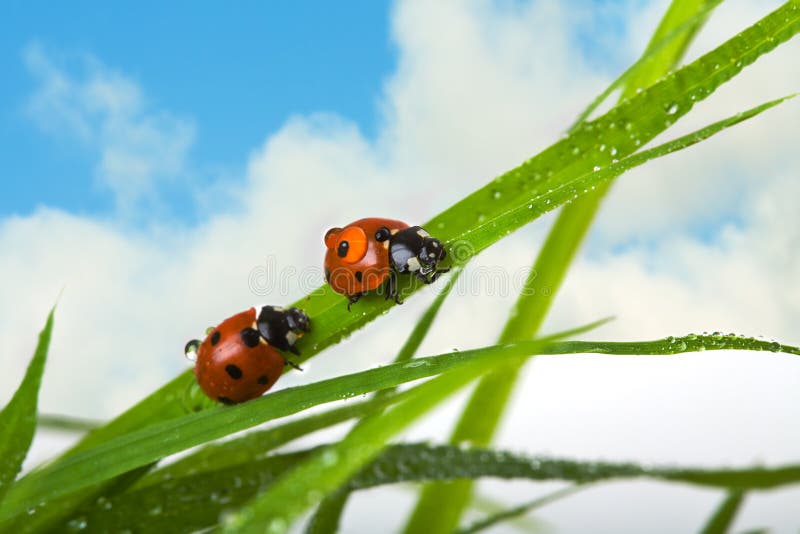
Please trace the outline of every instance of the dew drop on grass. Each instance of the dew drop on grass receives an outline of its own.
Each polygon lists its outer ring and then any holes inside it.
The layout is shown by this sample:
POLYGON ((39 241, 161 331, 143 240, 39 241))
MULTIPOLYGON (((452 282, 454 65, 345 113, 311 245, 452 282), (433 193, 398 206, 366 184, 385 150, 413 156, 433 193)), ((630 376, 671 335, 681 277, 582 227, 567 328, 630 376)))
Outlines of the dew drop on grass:
POLYGON ((580 154, 581 152, 581 151, 580 147, 577 146, 573 146, 571 149, 571 153, 576 156, 580 154))
POLYGON ((79 532, 85 529, 88 525, 87 521, 85 517, 78 517, 70 520, 67 524, 68 530, 71 532, 79 532))
POLYGON ((322 454, 321 459, 323 464, 327 467, 333 466, 337 463, 338 459, 338 455, 335 450, 327 449, 322 454))
POLYGON ((156 516, 160 515, 163 511, 163 507, 160 505, 156 505, 148 510, 148 514, 151 516, 156 516))
POLYGON ((670 115, 672 115, 676 114, 679 108, 678 104, 674 102, 670 102, 664 106, 665 112, 670 115))
POLYGON ((502 195, 500 191, 498 190, 493 190, 492 193, 492 198, 495 200, 500 199, 502 195))

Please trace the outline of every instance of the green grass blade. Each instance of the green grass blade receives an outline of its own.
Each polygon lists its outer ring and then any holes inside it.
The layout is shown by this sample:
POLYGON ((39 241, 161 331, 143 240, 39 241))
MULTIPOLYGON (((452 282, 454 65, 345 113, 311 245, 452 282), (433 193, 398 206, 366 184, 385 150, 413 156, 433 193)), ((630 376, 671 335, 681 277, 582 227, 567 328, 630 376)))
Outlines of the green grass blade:
MULTIPOLYGON (((395 363, 405 362, 412 359, 429 331, 442 305, 451 292, 463 270, 463 266, 456 266, 451 273, 436 299, 426 310, 420 318, 394 360, 395 363)), ((336 492, 323 500, 318 507, 308 524, 306 532, 317 534, 334 533, 339 530, 340 517, 346 505, 349 494, 345 492, 336 492)), ((376 398, 392 394, 395 388, 390 388, 376 392, 376 398)), ((357 430, 359 426, 368 422, 369 417, 358 422, 351 432, 357 430)))
POLYGON ((276 533, 286 532, 291 524, 310 507, 319 503, 324 496, 331 494, 380 453, 387 441, 440 402, 475 378, 475 369, 467 367, 446 373, 416 388, 414 394, 385 413, 366 420, 351 432, 345 439, 318 452, 276 482, 272 487, 241 509, 227 516, 222 523, 222 532, 251 533, 269 532, 276 533))
POLYGON ((20 470, 32 442, 36 428, 38 395, 46 361, 52 332, 54 308, 49 313, 45 326, 39 335, 38 343, 23 379, 15 394, 0 413, 0 470, 0 504, 20 470))
MULTIPOLYGON (((768 102, 651 149, 640 152, 582 177, 577 180, 578 185, 552 191, 545 195, 544 201, 505 213, 500 217, 504 226, 513 226, 513 219, 525 217, 524 211, 547 208, 550 204, 559 203, 581 186, 586 190, 609 182, 624 172, 653 159, 687 148, 729 127, 755 116, 795 96, 791 96, 768 102)), ((519 368, 509 366, 484 377, 474 391, 451 437, 453 443, 468 442, 480 445, 489 444, 510 396, 519 368)), ((455 526, 469 500, 472 484, 466 482, 425 487, 406 528, 406 532, 416 532, 425 525, 437 532, 450 532, 455 526)), ((566 270, 551 271, 549 277, 537 262, 525 286, 533 285, 532 290, 520 297, 500 337, 500 343, 531 337, 539 327, 552 297, 552 292, 542 297, 541 287, 558 287, 566 270), (552 276, 557 273, 558 281, 552 276)), ((546 261, 553 257, 568 260, 575 251, 568 241, 549 237, 540 255, 546 261)))
POLYGON ((442 373, 479 362, 496 364, 504 358, 528 356, 542 347, 541 341, 512 345, 488 347, 417 359, 411 362, 398 363, 318 382, 313 384, 284 389, 247 403, 228 407, 221 406, 149 426, 110 440, 92 449, 76 453, 32 473, 18 482, 13 493, 8 494, 5 507, 0 512, 0 525, 42 501, 48 501, 85 487, 89 487, 131 470, 151 463, 163 457, 273 419, 293 414, 317 405, 363 394, 442 373))
POLYGON ((584 488, 584 486, 578 485, 573 485, 553 492, 544 496, 523 504, 491 515, 475 522, 465 528, 456 530, 454 534, 472 534, 479 532, 503 522, 516 518, 561 499, 569 496, 584 488))
POLYGON ((726 497, 700 532, 702 534, 724 534, 728 533, 744 500, 745 494, 741 491, 730 491, 726 497))
MULTIPOLYGON (((710 469, 706 468, 647 466, 634 463, 578 461, 554 458, 528 456, 484 449, 465 449, 451 445, 404 444, 388 446, 373 462, 348 480, 345 490, 355 491, 391 484, 442 481, 488 477, 508 480, 563 481, 579 484, 641 478, 741 491, 769 490, 785 486, 800 484, 800 464, 777 467, 763 467, 710 469)), ((118 495, 92 509, 79 519, 86 524, 86 532, 117 532, 128 529, 145 532, 168 532, 177 525, 185 531, 199 530, 216 524, 221 513, 236 509, 265 489, 274 488, 283 477, 291 475, 299 464, 331 449, 319 446, 313 450, 253 459, 237 465, 214 471, 161 481, 155 485, 118 495)))
POLYGON ((38 423, 39 427, 55 430, 60 430, 74 432, 88 432, 101 426, 105 423, 100 421, 55 414, 39 414, 38 419, 38 423))
MULTIPOLYGON (((603 183, 596 192, 563 209, 540 252, 525 286, 529 291, 521 295, 501 336, 501 340, 515 340, 529 338, 538 330, 546 315, 579 245, 587 231, 607 186, 603 183)), ((583 121, 616 87, 624 83, 622 96, 634 98, 638 88, 649 86, 677 64, 697 31, 717 2, 697 0, 677 0, 672 2, 639 62, 633 66, 616 82, 587 108, 569 132, 574 133, 587 126, 583 121)), ((509 368, 483 378, 472 395, 451 439, 452 442, 468 441, 480 444, 489 443, 498 425, 516 381, 518 369, 509 368)), ((447 532, 455 527, 472 491, 469 481, 444 487, 440 485, 425 488, 407 528, 408 532, 433 524, 433 532, 447 532)), ((612 153, 620 150, 613 144, 601 143, 612 153)))
POLYGON ((674 67, 683 56, 686 49, 714 9, 721 4, 722 0, 684 0, 672 2, 641 57, 609 85, 579 116, 569 130, 571 132, 575 130, 616 90, 622 87, 625 91, 624 97, 635 93, 637 89, 647 87, 674 67))

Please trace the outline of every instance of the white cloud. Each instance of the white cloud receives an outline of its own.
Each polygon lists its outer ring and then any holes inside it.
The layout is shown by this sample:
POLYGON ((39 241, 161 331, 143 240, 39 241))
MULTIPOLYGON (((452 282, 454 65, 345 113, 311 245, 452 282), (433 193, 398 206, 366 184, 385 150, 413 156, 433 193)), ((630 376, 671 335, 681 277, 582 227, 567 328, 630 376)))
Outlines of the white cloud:
POLYGON ((138 85, 127 77, 106 67, 93 57, 82 58, 83 76, 72 76, 55 62, 51 55, 40 44, 32 44, 26 48, 24 56, 27 67, 39 84, 29 103, 29 112, 43 129, 56 135, 75 137, 97 154, 96 176, 99 183, 114 194, 118 211, 129 213, 142 201, 157 203, 156 190, 159 183, 178 181, 186 172, 186 158, 193 141, 195 128, 191 122, 162 111, 151 109, 138 85))
MULTIPOLYGON (((184 341, 220 318, 259 301, 287 302, 303 294, 294 279, 283 295, 254 296, 247 285, 249 272, 262 264, 276 270, 320 265, 324 229, 363 215, 384 214, 413 221, 425 219, 558 137, 577 111, 609 80, 584 58, 569 30, 573 16, 559 3, 507 4, 405 1, 396 6, 392 27, 400 52, 398 71, 386 82, 382 128, 376 141, 367 140, 348 120, 328 115, 295 117, 251 153, 245 185, 228 199, 238 209, 212 214, 196 228, 156 228, 140 235, 49 208, 0 223, 0 263, 0 276, 14 282, 0 303, 0 335, 5 341, 0 391, 10 392, 21 375, 46 310, 62 286, 66 287, 58 312, 52 354, 42 393, 43 410, 109 417, 186 367, 180 353, 184 341)), ((800 106, 792 103, 676 156, 627 174, 615 187, 598 221, 590 253, 577 261, 546 327, 555 330, 614 314, 618 320, 595 335, 611 339, 652 337, 706 329, 730 330, 800 342, 800 260, 798 160, 793 143, 800 106), (702 224, 713 224, 711 240, 699 241, 692 236, 702 224), (608 253, 609 245, 629 244, 622 252, 608 253)), ((674 359, 619 359, 597 356, 540 359, 525 375, 499 440, 505 448, 570 456, 704 464, 795 461, 800 439, 796 424, 800 371, 795 359, 769 354, 708 353, 674 359)), ((76 81, 34 47, 27 60, 42 84, 31 105, 43 125, 97 147, 99 172, 129 158, 136 161, 132 192, 106 178, 121 200, 145 196, 162 176, 182 172, 191 136, 179 134, 191 122, 148 108, 136 83, 103 67, 93 70, 86 80, 76 81)), ((718 496, 674 486, 631 484, 590 493, 546 510, 542 516, 570 532, 586 531, 585 516, 614 531, 638 531, 656 517, 664 532, 696 527, 712 508, 718 496), (686 519, 659 512, 687 507, 686 519)), ((281 379, 285 386, 387 361, 431 294, 407 303, 340 346, 315 359, 304 374, 281 379)), ((800 80, 795 42, 758 63, 677 127, 686 130, 796 89, 800 80)), ((493 343, 515 295, 453 296, 422 353, 493 343)), ((543 221, 481 254, 472 267, 502 265, 512 272, 529 265, 547 225, 543 221)), ((797 510, 778 505, 797 492, 785 491, 750 500, 737 527, 796 525, 797 510)), ((763 11, 762 2, 730 0, 711 23, 696 50, 707 49, 763 11)), ((633 2, 623 42, 643 43, 662 9, 633 2)), ((452 403, 407 435, 412 438, 441 436, 459 408, 452 403)), ((367 532, 374 510, 361 495, 348 510, 346 523, 367 532)), ((524 501, 535 491, 530 484, 483 484, 495 496, 524 501)))

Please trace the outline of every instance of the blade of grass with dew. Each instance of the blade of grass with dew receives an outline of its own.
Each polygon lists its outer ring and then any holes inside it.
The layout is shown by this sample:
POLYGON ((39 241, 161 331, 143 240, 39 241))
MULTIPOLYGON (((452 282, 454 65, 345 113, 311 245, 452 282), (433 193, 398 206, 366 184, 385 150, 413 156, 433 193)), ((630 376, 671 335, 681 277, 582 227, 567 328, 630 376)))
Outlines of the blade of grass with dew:
POLYGON ((230 440, 208 444, 189 455, 150 473, 138 483, 137 487, 149 485, 165 478, 177 478, 186 474, 215 470, 262 456, 278 447, 304 436, 337 425, 355 418, 359 418, 384 409, 404 399, 404 393, 390 395, 350 404, 308 416, 263 430, 258 430, 230 440))
POLYGON ((0 413, 0 470, 0 505, 19 472, 32 442, 36 429, 38 396, 52 334, 54 307, 48 315, 45 326, 39 335, 37 346, 21 383, 9 402, 0 413))
MULTIPOLYGON (((424 224, 449 246, 463 237, 473 249, 459 263, 508 234, 510 230, 499 228, 485 229, 492 238, 476 244, 469 241, 467 231, 480 227, 480 221, 519 205, 552 187, 569 182, 578 173, 597 166, 602 167, 614 158, 612 152, 624 157, 663 131, 673 122, 690 111, 694 103, 701 101, 755 60, 791 38, 800 30, 800 11, 797 0, 792 0, 719 47, 617 106, 601 117, 585 125, 530 160, 504 174, 424 224)), ((296 303, 314 317, 315 329, 298 344, 307 359, 372 320, 394 304, 372 297, 359 304, 361 313, 346 314, 342 298, 324 286, 296 303)), ((181 398, 186 385, 191 379, 191 372, 187 371, 115 420, 89 434, 59 461, 126 432, 183 415, 181 398)), ((28 519, 30 523, 47 524, 47 511, 28 519)), ((421 286, 413 282, 402 289, 411 294, 421 286)), ((577 198, 586 193, 576 189, 577 198)), ((531 214, 527 222, 536 217, 531 214)))
MULTIPOLYGON (((151 484, 161 480, 177 478, 186 474, 214 470, 261 456, 270 451, 295 439, 354 418, 363 417, 381 410, 404 399, 408 391, 387 395, 376 395, 373 399, 319 413, 267 429, 253 432, 231 440, 207 445, 180 460, 156 470, 142 479, 136 486, 140 487, 151 484)), ((539 341, 549 341, 567 338, 590 331, 608 322, 611 318, 607 318, 541 338, 539 341)), ((381 389, 378 393, 386 391, 381 389)))
MULTIPOLYGON (((402 403, 405 409, 397 410, 372 418, 344 440, 335 445, 335 449, 321 449, 309 459, 304 468, 293 471, 290 478, 285 479, 277 493, 266 492, 257 499, 264 504, 269 499, 298 499, 293 508, 287 510, 288 517, 282 517, 286 522, 319 499, 340 487, 351 475, 356 464, 363 464, 381 448, 381 444, 370 440, 385 441, 382 436, 393 433, 413 419, 412 414, 420 415, 425 406, 434 406, 436 397, 430 390, 437 388, 436 382, 427 382, 405 393, 418 400, 418 405, 402 403), (331 458, 338 467, 341 462, 347 462, 340 468, 332 469, 331 458), (298 498, 300 494, 306 495, 310 500, 298 498), (357 452, 357 457, 350 457, 357 452)), ((769 341, 730 335, 689 335, 681 337, 672 337, 654 341, 634 342, 596 342, 592 341, 526 342, 513 346, 518 348, 538 344, 540 354, 571 354, 577 352, 628 355, 654 354, 665 355, 699 351, 736 349, 758 351, 781 352, 800 356, 800 348, 769 341)), ((171 490, 179 486, 182 499, 188 502, 201 502, 208 507, 208 495, 200 481, 204 476, 215 478, 215 473, 230 473, 236 466, 227 466, 223 469, 162 480, 133 492, 141 498, 139 509, 151 502, 164 498, 163 491, 166 486, 171 490)), ((402 473, 408 467, 402 463, 393 466, 380 463, 371 470, 373 476, 383 476, 387 473, 402 473)), ((273 512, 274 506, 284 506, 276 503, 247 514, 243 522, 248 524, 273 512)), ((786 477, 800 476, 800 467, 788 474, 783 472, 775 482, 785 483, 786 477)), ((259 457, 246 459, 242 464, 246 470, 255 469, 259 457)), ((341 489, 348 492, 361 486, 351 480, 341 489)), ((517 353, 517 357, 536 349, 529 348, 517 353)), ((237 475, 239 487, 245 471, 237 475)), ((457 381, 470 380, 470 376, 460 376, 457 381)), ((232 501, 226 498, 226 507, 231 508, 232 501)), ((587 481, 580 478, 568 478, 564 480, 587 481)), ((480 370, 468 369, 473 375, 480 370)), ((102 528, 111 528, 101 521, 102 528)), ((448 475, 445 479, 462 477, 448 475)), ((449 394, 448 389, 439 395, 449 394)), ((767 484, 764 479, 757 484, 767 484)), ((709 484, 701 479, 698 483, 709 484)), ((109 502, 116 502, 113 496, 109 502)), ((454 381, 451 386, 458 387, 454 381)))
POLYGON ((624 88, 627 94, 634 94, 637 88, 647 87, 677 65, 684 55, 686 49, 713 11, 723 0, 691 0, 689 1, 673 1, 669 7, 641 57, 609 85, 589 106, 582 111, 568 131, 573 131, 586 121, 593 112, 618 88, 624 88))
POLYGON ((454 534, 471 534, 482 531, 503 522, 513 519, 571 495, 584 488, 584 485, 574 485, 560 489, 524 504, 496 513, 477 521, 464 528, 454 531, 454 534))
MULTIPOLYGON (((452 443, 467 442, 485 446, 491 439, 510 395, 518 372, 518 368, 508 367, 482 378, 472 395, 451 438, 452 443)), ((459 483, 425 487, 406 528, 408 532, 416 532, 422 525, 448 533, 455 527, 462 512, 468 502, 472 487, 468 480, 459 483)), ((583 185, 588 188, 600 183, 607 183, 627 170, 651 160, 695 144, 739 122, 753 117, 795 96, 790 96, 770 102, 715 123, 702 129, 648 150, 640 152, 582 178, 588 180, 583 185)), ((532 336, 539 327, 547 307, 536 306, 542 302, 535 297, 542 293, 542 277, 535 265, 525 285, 533 290, 521 295, 500 337, 500 343, 532 336)), ((569 191, 555 190, 547 194, 545 202, 505 213, 502 217, 504 225, 513 225, 514 217, 525 217, 520 213, 525 210, 546 208, 552 202, 559 203, 569 191)), ((547 258, 548 244, 564 248, 563 244, 548 239, 539 258, 547 258)))
MULTIPOLYGON (((540 327, 560 286, 580 243, 587 232, 600 201, 606 192, 607 185, 601 185, 598 190, 562 210, 537 257, 525 286, 528 291, 521 294, 500 337, 501 340, 518 340, 532 337, 540 327)), ((686 48, 711 11, 720 2, 699 0, 674 0, 670 5, 639 61, 627 71, 589 106, 569 130, 571 134, 586 126, 585 120, 618 84, 623 87, 622 101, 628 97, 633 97, 638 89, 649 86, 676 66, 682 58, 686 48)), ((465 442, 487 444, 491 441, 516 382, 519 369, 509 368, 483 378, 473 392, 451 437, 452 443, 465 442)), ((407 525, 406 532, 413 532, 424 526, 434 534, 452 531, 457 525, 472 492, 472 486, 469 480, 447 486, 433 485, 424 488, 407 525)), ((601 143, 611 155, 615 157, 619 150, 614 144, 601 143)))
MULTIPOLYGON (((450 274, 445 284, 436 298, 419 319, 395 358, 394 363, 409 361, 413 358, 429 331, 443 304, 463 271, 464 266, 456 266, 450 274)), ((306 534, 322 534, 338 532, 340 519, 348 498, 348 492, 335 492, 322 500, 309 521, 305 530, 306 534)), ((375 393, 376 398, 392 394, 395 389, 386 389, 375 393)), ((357 423, 351 432, 370 419, 366 417, 357 423)))
POLYGON ((728 534, 738 512, 744 501, 745 493, 741 491, 736 490, 729 492, 706 524, 699 533, 702 534, 728 534))
MULTIPOLYGON (((538 330, 546 315, 579 245, 587 231, 610 182, 606 181, 574 204, 566 206, 557 219, 536 260, 526 285, 531 290, 520 296, 500 337, 501 342, 529 338, 538 330)), ((451 442, 489 443, 498 425, 516 381, 519 369, 509 368, 483 378, 473 393, 451 437, 451 442)), ((426 487, 408 523, 407 532, 417 531, 423 525, 434 533, 450 532, 456 525, 468 501, 472 488, 469 481, 445 486, 426 487)), ((699 26, 693 26, 683 43, 679 41, 657 52, 661 57, 646 64, 629 79, 623 98, 637 98, 633 95, 644 81, 648 85, 667 72, 680 58, 691 37, 699 26)), ((704 2, 676 2, 671 5, 656 34, 670 31, 674 26, 702 10, 704 2)), ((678 111, 679 103, 665 99, 667 115, 678 111)), ((602 147, 611 146, 617 152, 616 146, 603 143, 602 147)), ((655 35, 651 44, 658 41, 655 35)))
POLYGON ((275 534, 286 532, 293 522, 310 507, 320 502, 323 497, 337 490, 356 473, 380 454, 387 441, 477 376, 475 367, 482 367, 478 362, 470 366, 445 373, 416 388, 413 395, 384 413, 367 419, 342 440, 316 453, 296 467, 285 476, 278 479, 274 485, 237 511, 223 518, 221 525, 221 532, 252 533, 270 532, 275 534))
POLYGON ((113 439, 94 448, 74 454, 31 473, 16 484, 13 492, 9 492, 4 506, 0 513, 0 528, 23 513, 28 520, 26 511, 42 501, 46 502, 107 480, 131 470, 202 443, 322 404, 372 392, 478 363, 496 365, 505 358, 526 357, 541 349, 543 342, 534 341, 448 353, 385 366, 274 392, 258 399, 234 406, 221 406, 149 426, 113 439))
MULTIPOLYGON (((647 466, 624 462, 593 462, 529 456, 485 449, 463 449, 452 445, 403 444, 387 446, 378 457, 349 480, 345 489, 355 491, 393 484, 489 477, 508 480, 563 481, 584 485, 595 482, 643 478, 708 487, 746 491, 767 490, 800 483, 800 464, 773 467, 725 468, 721 469, 647 466)), ((144 532, 169 532, 170 526, 180 525, 186 531, 204 529, 216 524, 220 514, 237 508, 265 489, 272 488, 282 476, 290 475, 297 465, 329 449, 324 445, 311 450, 277 455, 253 460, 215 471, 162 481, 155 485, 115 496, 102 506, 96 506, 82 518, 88 532, 117 532, 133 526, 144 532), (141 510, 155 512, 142 515, 141 510)))

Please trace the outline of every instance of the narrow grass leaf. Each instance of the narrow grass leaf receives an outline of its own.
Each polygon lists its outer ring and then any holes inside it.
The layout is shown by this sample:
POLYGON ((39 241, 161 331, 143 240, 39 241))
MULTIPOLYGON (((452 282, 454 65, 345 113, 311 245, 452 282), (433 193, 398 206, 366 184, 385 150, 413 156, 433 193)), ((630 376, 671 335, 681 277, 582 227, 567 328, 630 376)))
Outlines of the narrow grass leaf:
POLYGON ((726 534, 729 532, 738 512, 744 501, 745 494, 741 491, 730 491, 710 519, 700 532, 700 534, 726 534))
POLYGON ((466 527, 454 531, 455 534, 473 534, 487 529, 500 523, 505 522, 531 512, 546 505, 569 496, 586 487, 582 485, 573 485, 553 492, 544 496, 518 506, 496 513, 477 521, 466 527))
POLYGON ((48 352, 52 332, 54 308, 49 313, 45 326, 40 333, 36 349, 21 383, 14 395, 0 413, 0 470, 0 504, 20 470, 32 442, 37 422, 37 407, 39 390, 48 352))
MULTIPOLYGON (((390 484, 475 479, 486 477, 509 480, 562 481, 585 485, 590 483, 642 478, 739 491, 769 490, 800 483, 800 464, 776 467, 716 468, 647 466, 634 463, 580 461, 543 457, 534 457, 485 449, 466 449, 450 445, 402 444, 388 446, 377 458, 348 480, 345 489, 351 492, 390 484)), ((310 450, 255 459, 219 470, 162 481, 155 485, 115 496, 107 502, 100 503, 80 519, 87 532, 116 532, 134 527, 142 532, 174 532, 178 525, 184 532, 215 526, 221 514, 231 513, 260 493, 275 487, 279 481, 297 472, 298 465, 330 450, 329 445, 310 450)))
POLYGON ((434 375, 479 361, 492 361, 496 363, 504 358, 530 355, 543 346, 538 341, 525 344, 488 347, 417 359, 412 362, 394 364, 318 382, 313 384, 285 389, 246 403, 229 407, 221 406, 149 426, 113 439, 94 448, 76 453, 32 473, 18 482, 13 492, 7 495, 6 505, 0 512, 0 526, 42 501, 48 501, 85 487, 89 487, 187 448, 251 427, 269 420, 290 415, 320 404, 348 398, 434 375))

